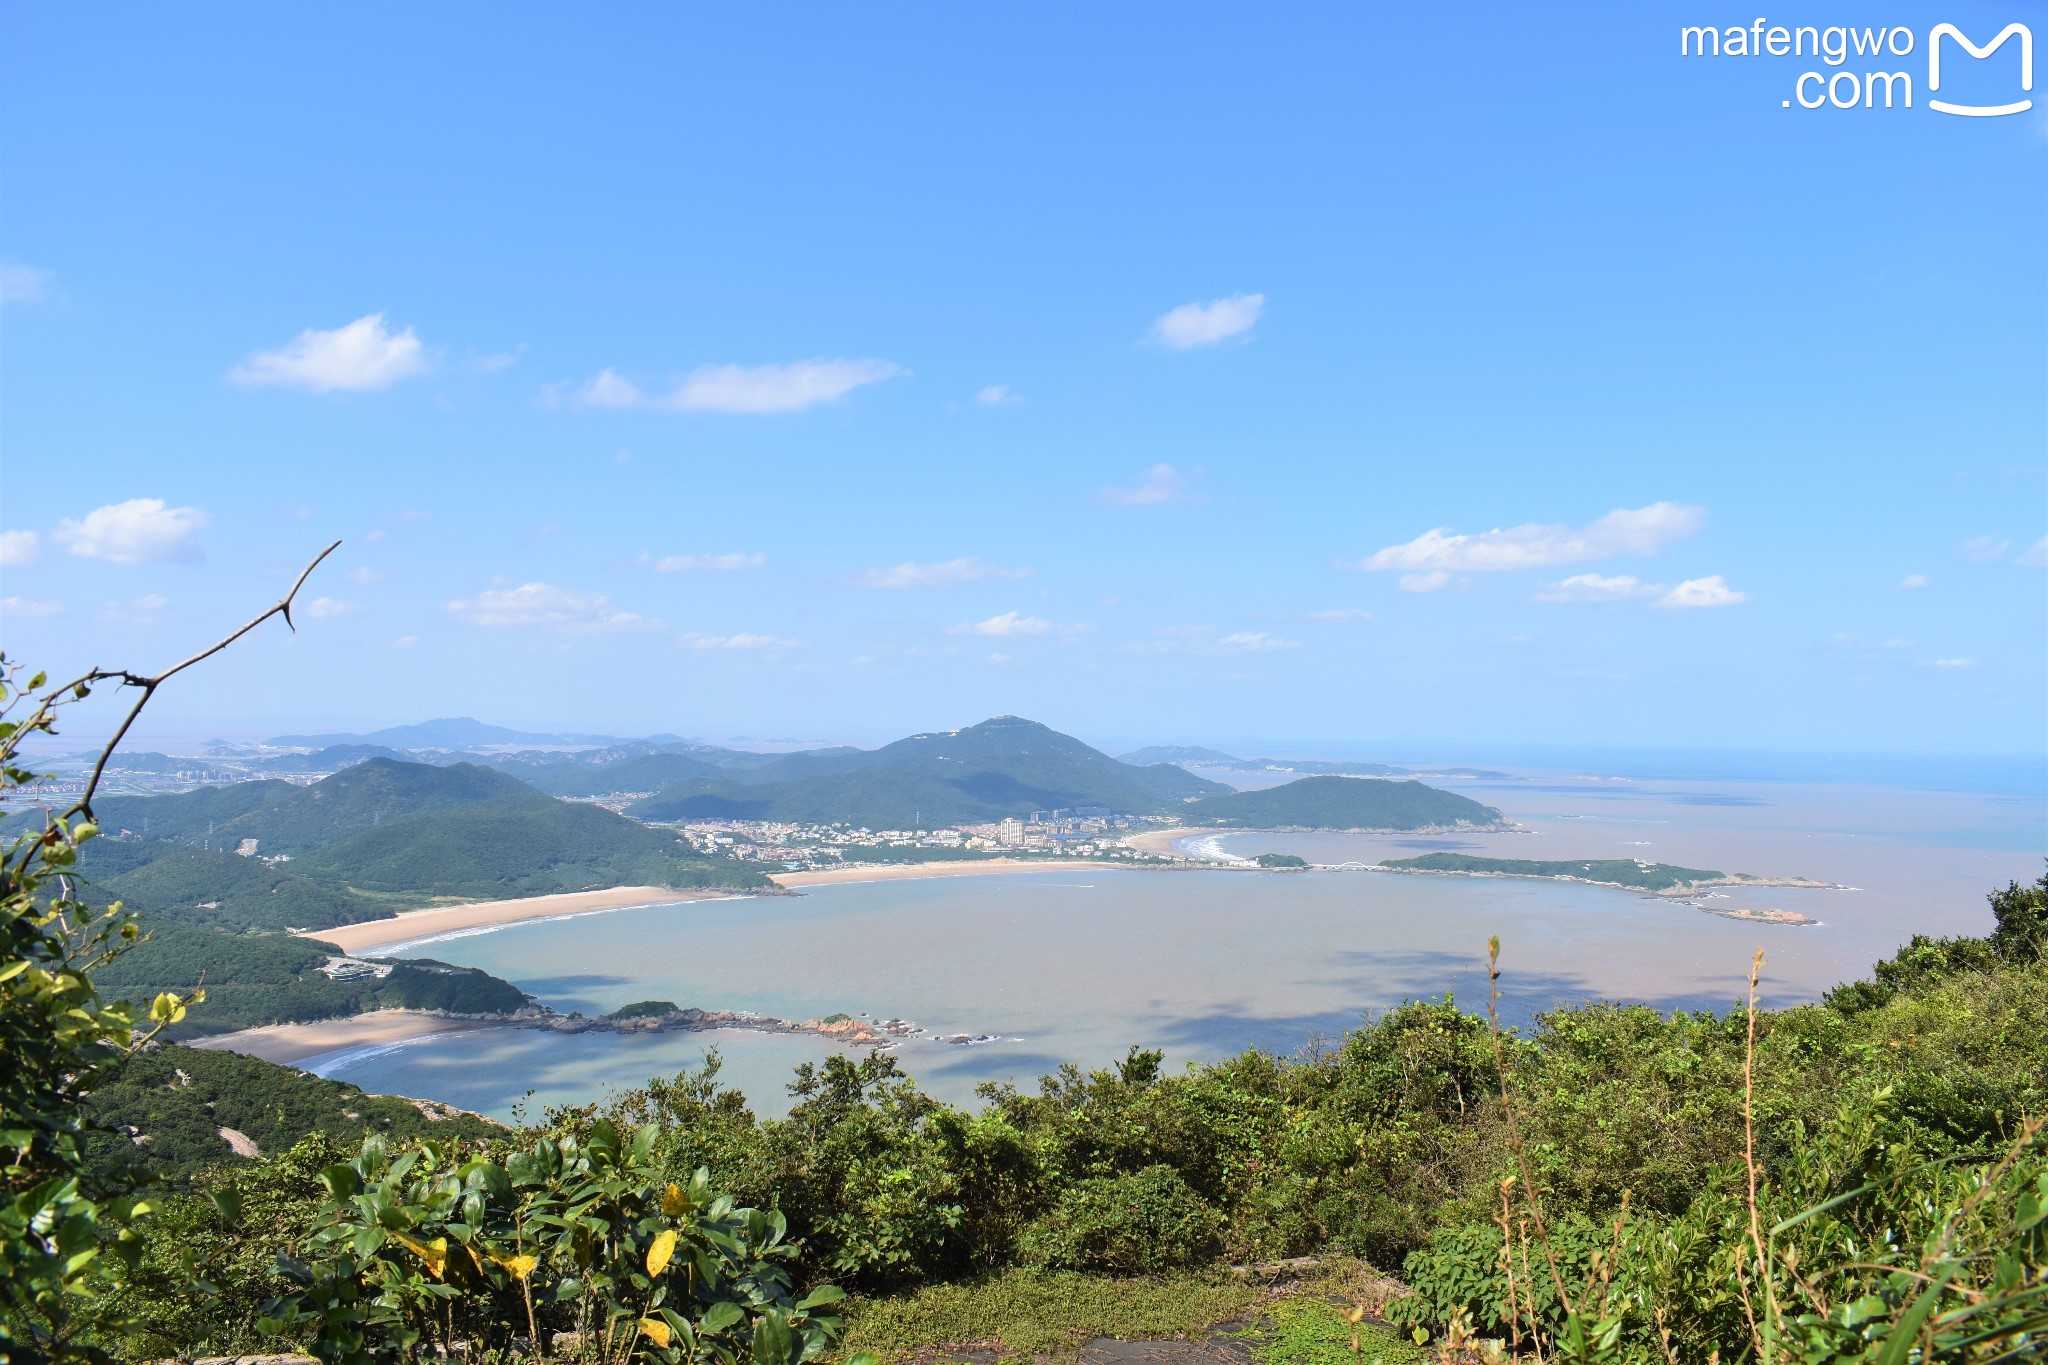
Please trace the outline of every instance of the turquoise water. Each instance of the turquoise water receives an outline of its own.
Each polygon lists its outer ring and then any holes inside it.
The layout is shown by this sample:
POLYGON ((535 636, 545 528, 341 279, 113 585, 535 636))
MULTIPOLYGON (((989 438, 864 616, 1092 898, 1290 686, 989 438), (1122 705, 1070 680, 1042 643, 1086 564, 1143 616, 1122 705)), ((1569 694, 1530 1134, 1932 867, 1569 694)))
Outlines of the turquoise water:
MULTIPOLYGON (((1063 1062, 1106 1066, 1133 1044, 1165 1049, 1171 1066, 1255 1047, 1289 1053, 1407 998, 1453 992, 1462 1003, 1483 1006, 1485 941, 1503 940, 1503 1013, 1517 1022, 1558 1003, 1594 996, 1646 1001, 1662 1008, 1724 1008, 1739 997, 1752 949, 1766 948, 1765 996, 1778 1002, 1808 999, 1861 972, 1914 932, 1979 933, 1991 923, 1982 897, 1992 885, 2039 874, 2048 818, 2041 801, 1860 788, 1549 780, 1459 788, 1508 811, 1527 831, 1440 839, 1318 834, 1231 834, 1229 852, 1293 851, 1318 862, 1370 861, 1442 847, 1514 857, 1638 857, 1696 867, 1839 882, 1856 890, 1732 892, 1711 904, 1794 909, 1822 920, 1816 929, 1744 924, 1624 891, 1540 881, 1406 877, 1364 872, 1284 874, 1106 869, 810 887, 805 895, 663 905, 511 927, 406 948, 504 975, 562 1011, 600 1012, 649 997, 804 1020, 838 1011, 910 1019, 935 1034, 997 1035, 1000 1041, 966 1048, 920 1036, 898 1049, 906 1069, 935 1094, 966 1103, 983 1081, 1030 1085, 1063 1062)), ((375 1091, 421 1095, 504 1116, 517 1105, 584 1101, 692 1065, 714 1044, 725 1058, 724 1078, 767 1114, 782 1110, 791 1067, 831 1050, 821 1039, 733 1030, 627 1037, 491 1029, 318 1059, 307 1065, 375 1091)))

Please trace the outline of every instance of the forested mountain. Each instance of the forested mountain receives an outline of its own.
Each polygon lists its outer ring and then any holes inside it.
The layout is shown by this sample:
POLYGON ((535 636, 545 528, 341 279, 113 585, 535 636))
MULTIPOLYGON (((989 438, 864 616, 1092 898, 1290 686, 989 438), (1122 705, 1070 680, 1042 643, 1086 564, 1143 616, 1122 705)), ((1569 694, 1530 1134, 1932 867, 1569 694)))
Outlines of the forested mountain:
POLYGON ((1094 806, 1131 815, 1176 809, 1188 798, 1229 791, 1170 764, 1133 767, 1039 723, 1015 717, 1001 717, 959 730, 915 735, 875 750, 840 749, 792 753, 729 779, 701 778, 674 786, 631 808, 645 819, 725 818, 833 822, 884 828, 990 821, 1035 810, 1094 806))
POLYGON ((1503 824, 1499 810, 1416 781, 1312 775, 1277 787, 1206 798, 1184 806, 1181 813, 1190 824, 1251 828, 1378 829, 1407 830, 1449 825, 1494 828, 1503 824))

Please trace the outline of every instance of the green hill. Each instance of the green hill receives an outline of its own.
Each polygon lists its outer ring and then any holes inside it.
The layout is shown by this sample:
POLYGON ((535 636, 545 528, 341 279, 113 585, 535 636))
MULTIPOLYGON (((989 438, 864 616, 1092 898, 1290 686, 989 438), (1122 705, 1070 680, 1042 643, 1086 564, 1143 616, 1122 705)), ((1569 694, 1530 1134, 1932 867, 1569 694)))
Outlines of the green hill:
POLYGON ((1137 766, 1146 766, 1160 763, 1208 765, 1232 765, 1243 762, 1235 756, 1215 749, 1196 746, 1165 745, 1147 747, 1120 756, 1120 761, 1137 766))
MULTIPOLYGON (((232 932, 323 928, 388 916, 389 905, 298 873, 299 861, 278 865, 229 853, 157 843, 162 855, 133 868, 109 874, 103 854, 113 846, 101 841, 87 846, 85 863, 92 885, 101 895, 122 900, 130 910, 232 932)), ((120 851, 149 851, 151 845, 132 843, 120 851)))
POLYGON ((392 896, 514 897, 627 885, 749 888, 767 885, 761 874, 729 860, 699 858, 671 831, 655 830, 595 805, 562 801, 522 788, 519 794, 453 811, 417 816, 376 827, 298 858, 290 866, 302 875, 332 885, 392 896))
POLYGON ((149 936, 100 971, 95 978, 107 998, 128 1000, 144 1007, 161 991, 188 994, 203 983, 208 998, 173 1029, 173 1037, 188 1038, 277 1023, 344 1017, 375 1009, 406 1008, 469 1014, 506 1014, 529 1003, 517 986, 484 972, 424 959, 397 959, 387 975, 351 981, 331 981, 319 968, 342 951, 320 941, 279 934, 236 934, 161 918, 145 918, 149 936))
POLYGON ((1202 799, 1180 808, 1189 824, 1253 828, 1291 828, 1412 830, 1438 826, 1498 827, 1504 824, 1499 811, 1459 795, 1410 781, 1313 775, 1273 788, 1202 799))
POLYGON ((675 786, 633 807, 634 815, 655 820, 728 818, 840 823, 890 828, 984 822, 1038 810, 1095 806, 1130 815, 1178 809, 1186 799, 1229 790, 1167 763, 1140 767, 1123 763, 1043 725, 1014 717, 1000 717, 960 730, 916 735, 872 751, 841 749, 790 754, 734 778, 702 778, 675 786))
POLYGON ((107 798, 97 804, 103 827, 111 831, 127 828, 148 838, 211 842, 214 847, 234 847, 240 839, 257 838, 262 853, 291 852, 321 846, 396 819, 534 792, 514 777, 474 764, 439 766, 374 757, 304 787, 273 779, 200 789, 172 796, 107 798))
POLYGON ((94 1133, 90 1153, 96 1175, 111 1183, 132 1172, 179 1183, 214 1165, 243 1163, 220 1133, 223 1127, 251 1140, 264 1155, 280 1153, 308 1134, 323 1133, 352 1146, 369 1133, 384 1133, 394 1140, 457 1137, 480 1141, 502 1133, 501 1126, 473 1114, 403 1098, 367 1095, 358 1087, 237 1054, 172 1045, 129 1057, 93 1090, 86 1111, 94 1133))

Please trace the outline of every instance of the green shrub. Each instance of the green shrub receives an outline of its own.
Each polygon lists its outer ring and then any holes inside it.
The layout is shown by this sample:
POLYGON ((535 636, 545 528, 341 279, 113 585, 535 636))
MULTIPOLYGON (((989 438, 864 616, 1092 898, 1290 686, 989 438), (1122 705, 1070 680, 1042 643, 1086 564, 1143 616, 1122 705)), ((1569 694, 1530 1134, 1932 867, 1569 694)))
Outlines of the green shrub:
POLYGON ((1194 1264, 1209 1257, 1217 1246, 1222 1220, 1170 1166, 1156 1165, 1131 1174, 1085 1181, 1062 1192, 1048 1215, 1025 1232, 1022 1246, 1028 1261, 1048 1267, 1129 1274, 1157 1272, 1194 1264))

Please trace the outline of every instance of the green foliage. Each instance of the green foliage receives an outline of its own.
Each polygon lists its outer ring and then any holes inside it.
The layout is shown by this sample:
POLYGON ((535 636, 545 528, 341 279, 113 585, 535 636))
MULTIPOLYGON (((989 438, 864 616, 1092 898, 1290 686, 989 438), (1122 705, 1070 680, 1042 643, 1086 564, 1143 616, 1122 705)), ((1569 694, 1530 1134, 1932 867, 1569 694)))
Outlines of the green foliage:
POLYGON ((1251 828, 1416 829, 1440 826, 1494 827, 1501 823, 1500 812, 1465 797, 1417 782, 1330 776, 1310 776, 1268 789, 1205 797, 1180 807, 1178 812, 1191 825, 1251 828))
POLYGON ((679 1013, 679 1007, 673 1001, 659 1000, 650 1000, 631 1003, 613 1011, 604 1017, 613 1020, 625 1021, 642 1018, 660 1018, 679 1013))
POLYGON ((1297 855, 1274 853, 1264 853, 1256 856, 1254 860, 1261 869, 1306 869, 1309 865, 1305 859, 1297 855))
POLYGON ((1222 1217, 1199 1197, 1170 1165, 1153 1165, 1131 1174, 1085 1180, 1064 1189, 1047 1215, 1024 1233, 1021 1250, 1028 1262, 1058 1268, 1127 1274, 1160 1272, 1207 1261, 1218 1245, 1222 1217))
POLYGON ((396 1097, 367 1095, 357 1087, 233 1053, 171 1045, 140 1053, 107 1070, 87 1099, 93 1179, 100 1187, 117 1188, 125 1175, 140 1174, 182 1186, 215 1164, 249 1164, 233 1154, 220 1129, 242 1133, 264 1153, 282 1152, 307 1135, 322 1134, 353 1145, 372 1133, 397 1141, 454 1136, 477 1142, 503 1132, 496 1124, 468 1113, 396 1097))
POLYGON ((352 1365, 408 1358, 425 1342, 446 1353, 460 1340, 477 1349, 505 1349, 562 1328, 578 1332, 587 1355, 599 1361, 753 1361, 757 1365, 796 1365, 823 1352, 840 1326, 837 1317, 820 1311, 843 1296, 830 1286, 796 1297, 785 1264, 792 1256, 781 1214, 737 1208, 699 1172, 686 1183, 663 1182, 652 1160, 659 1134, 651 1126, 627 1135, 599 1120, 583 1139, 540 1138, 497 1159, 450 1144, 428 1143, 394 1157, 380 1138, 366 1140, 358 1157, 320 1172, 326 1195, 298 1256, 280 1257, 278 1269, 293 1286, 268 1304, 258 1328, 268 1336, 304 1342, 321 1361, 352 1365))
POLYGON ((1354 1321, 1344 1309, 1324 1296, 1299 1295, 1275 1303, 1243 1337, 1261 1365, 1420 1365, 1429 1358, 1426 1352, 1411 1341, 1376 1323, 1354 1321))
POLYGON ((121 845, 101 844, 87 862, 97 893, 118 899, 155 922, 173 920, 181 924, 235 932, 254 930, 280 932, 305 928, 325 928, 388 916, 391 909, 383 902, 285 870, 299 864, 275 865, 223 851, 187 848, 162 842, 127 841, 121 845), (111 874, 100 865, 110 848, 159 855, 131 869, 111 874))
POLYGON ((1543 878, 1568 878, 1654 891, 1660 891, 1726 877, 1722 872, 1626 859, 1567 860, 1536 860, 1493 858, 1450 853, 1433 853, 1411 858, 1382 861, 1383 868, 1543 878))

